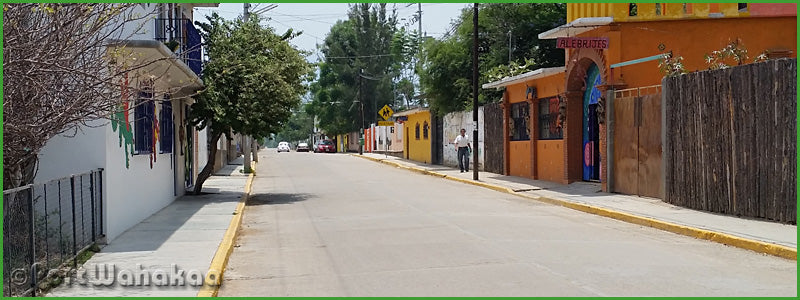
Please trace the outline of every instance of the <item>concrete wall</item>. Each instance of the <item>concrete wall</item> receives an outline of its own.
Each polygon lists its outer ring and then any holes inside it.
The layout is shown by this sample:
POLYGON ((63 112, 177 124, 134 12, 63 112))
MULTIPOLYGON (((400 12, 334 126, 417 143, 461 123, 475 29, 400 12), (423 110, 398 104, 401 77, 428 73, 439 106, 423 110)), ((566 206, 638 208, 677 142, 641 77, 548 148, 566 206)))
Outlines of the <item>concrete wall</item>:
POLYGON ((390 151, 402 152, 404 147, 403 141, 404 133, 403 128, 403 124, 395 122, 394 127, 394 132, 390 132, 391 142, 392 140, 390 147, 390 151))
POLYGON ((105 126, 110 122, 106 120, 100 120, 89 123, 92 126, 102 126, 98 128, 83 127, 76 133, 74 137, 68 137, 71 132, 53 137, 48 141, 42 149, 39 155, 39 164, 34 183, 41 183, 78 173, 82 173, 99 168, 105 168, 106 150, 104 146, 106 142, 105 126))
MULTIPOLYGON (((452 143, 460 133, 460 129, 464 128, 473 150, 478 152, 478 170, 484 170, 485 153, 484 138, 484 112, 483 107, 479 107, 478 112, 478 143, 477 148, 473 143, 473 111, 454 112, 443 116, 443 141, 442 145, 443 149, 443 165, 454 167, 458 167, 457 149, 452 143)), ((470 169, 474 168, 475 164, 473 156, 470 156, 470 169)))

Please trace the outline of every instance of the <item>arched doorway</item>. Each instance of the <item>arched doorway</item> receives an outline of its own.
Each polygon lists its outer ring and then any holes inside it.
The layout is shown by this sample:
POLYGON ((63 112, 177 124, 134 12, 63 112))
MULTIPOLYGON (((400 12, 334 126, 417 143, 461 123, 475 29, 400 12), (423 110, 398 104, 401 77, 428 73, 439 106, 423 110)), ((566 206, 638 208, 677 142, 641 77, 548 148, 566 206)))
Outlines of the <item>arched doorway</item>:
POLYGON ((583 98, 583 124, 582 128, 583 144, 583 168, 582 179, 586 181, 600 180, 600 140, 599 125, 597 115, 598 100, 600 99, 601 93, 597 86, 602 84, 602 79, 597 65, 592 63, 587 70, 585 81, 586 83, 583 98))
POLYGON ((567 67, 565 91, 562 95, 566 102, 564 131, 566 163, 567 174, 565 178, 567 182, 580 181, 600 181, 602 177, 601 156, 602 148, 600 136, 600 126, 597 116, 597 111, 602 93, 598 86, 605 83, 607 76, 605 58, 602 50, 581 48, 570 52, 567 67))

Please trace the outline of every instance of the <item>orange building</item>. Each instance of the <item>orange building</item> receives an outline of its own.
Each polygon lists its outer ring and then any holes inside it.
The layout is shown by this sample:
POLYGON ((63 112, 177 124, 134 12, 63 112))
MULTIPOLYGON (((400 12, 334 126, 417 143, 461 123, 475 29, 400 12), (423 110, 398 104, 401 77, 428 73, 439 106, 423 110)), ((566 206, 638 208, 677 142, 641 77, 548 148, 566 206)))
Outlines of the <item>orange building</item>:
POLYGON ((761 53, 771 58, 796 57, 796 4, 678 3, 572 3, 567 6, 567 24, 540 34, 539 39, 557 39, 556 44, 566 51, 565 67, 547 68, 486 84, 483 88, 504 88, 506 174, 565 183, 580 181, 598 181, 603 183, 603 190, 609 190, 606 182, 614 182, 610 191, 660 197, 664 187, 642 188, 661 182, 660 127, 660 85, 663 75, 659 68, 659 58, 670 51, 674 57, 682 57, 686 72, 708 69, 705 55, 721 49, 738 38, 750 57, 748 63, 761 53), (632 146, 630 140, 620 134, 638 135, 632 146), (611 124, 616 120, 619 124, 608 126, 604 120, 610 116, 611 124), (606 108, 606 102, 617 102, 606 108))

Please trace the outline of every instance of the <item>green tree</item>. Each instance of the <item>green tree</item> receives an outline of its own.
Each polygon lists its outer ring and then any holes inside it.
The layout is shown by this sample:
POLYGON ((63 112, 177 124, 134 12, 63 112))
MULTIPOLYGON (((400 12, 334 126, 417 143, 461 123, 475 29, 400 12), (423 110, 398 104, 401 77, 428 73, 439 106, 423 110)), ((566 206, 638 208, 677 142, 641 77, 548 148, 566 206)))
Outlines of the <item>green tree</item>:
POLYGON ((332 135, 352 132, 376 120, 378 109, 387 104, 393 104, 395 97, 395 87, 392 79, 396 77, 399 57, 391 52, 396 45, 395 38, 397 20, 395 11, 388 11, 385 3, 380 4, 359 3, 350 6, 347 20, 337 22, 331 29, 320 49, 325 56, 324 61, 319 64, 319 78, 310 86, 313 97, 308 113, 318 116, 320 126, 327 134, 332 135), (363 106, 364 123, 360 113, 363 106))
MULTIPOLYGON (((299 105, 301 97, 306 91, 305 81, 309 79, 311 74, 311 66, 305 59, 303 53, 289 44, 287 40, 297 35, 290 31, 283 35, 277 35, 271 27, 264 27, 259 24, 261 20, 255 15, 246 20, 227 21, 215 13, 207 18, 208 23, 196 22, 201 29, 206 45, 209 61, 205 66, 203 73, 205 89, 201 91, 192 107, 190 118, 193 125, 200 129, 208 127, 211 133, 210 144, 215 145, 222 135, 231 132, 239 133, 261 139, 280 130, 291 115, 291 111, 299 105)), ((212 146, 207 164, 197 176, 194 193, 200 194, 203 183, 212 173, 217 148, 212 146)))
MULTIPOLYGON (((538 34, 564 24, 566 15, 566 4, 560 3, 486 3, 479 6, 479 84, 488 83, 491 69, 510 64, 524 65, 532 69, 547 67, 560 66, 564 64, 564 51, 556 48, 553 40, 538 40, 538 34)), ((467 7, 453 25, 453 32, 438 40, 428 40, 423 45, 422 56, 418 68, 422 90, 430 104, 432 110, 441 115, 454 111, 463 110, 472 104, 472 76, 471 53, 473 38, 472 9, 467 7)), ((499 100, 500 92, 480 89, 479 103, 486 103, 499 100)))

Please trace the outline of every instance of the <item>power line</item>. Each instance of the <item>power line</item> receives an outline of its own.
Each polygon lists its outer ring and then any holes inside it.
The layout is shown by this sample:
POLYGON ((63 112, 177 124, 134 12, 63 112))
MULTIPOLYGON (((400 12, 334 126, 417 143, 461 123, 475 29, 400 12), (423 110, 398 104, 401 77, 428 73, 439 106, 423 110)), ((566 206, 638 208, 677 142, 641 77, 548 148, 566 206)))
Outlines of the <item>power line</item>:
POLYGON ((374 55, 370 55, 354 56, 327 56, 326 58, 334 59, 343 58, 360 58, 377 57, 381 57, 392 56, 395 54, 378 54, 374 55))
POLYGON ((308 18, 293 16, 274 12, 275 14, 284 16, 291 17, 299 19, 305 20, 322 23, 327 24, 334 25, 335 23, 328 22, 324 21, 316 20, 308 18))

